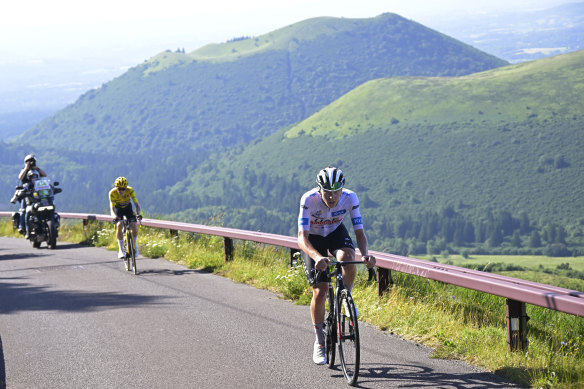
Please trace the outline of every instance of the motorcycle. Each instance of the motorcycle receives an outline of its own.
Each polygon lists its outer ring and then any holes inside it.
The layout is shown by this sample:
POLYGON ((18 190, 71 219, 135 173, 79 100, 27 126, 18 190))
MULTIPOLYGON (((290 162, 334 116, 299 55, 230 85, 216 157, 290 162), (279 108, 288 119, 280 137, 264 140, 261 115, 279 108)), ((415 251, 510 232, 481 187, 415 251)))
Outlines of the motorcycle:
POLYGON ((57 244, 58 230, 60 226, 60 215, 55 211, 54 199, 54 195, 62 192, 62 188, 56 188, 60 183, 56 181, 52 184, 49 178, 44 177, 25 185, 16 187, 16 191, 11 201, 12 203, 23 200, 23 207, 19 211, 12 214, 13 228, 18 228, 21 217, 26 217, 25 223, 27 224, 28 230, 27 238, 35 248, 39 248, 42 242, 47 242, 48 249, 55 249, 57 244))

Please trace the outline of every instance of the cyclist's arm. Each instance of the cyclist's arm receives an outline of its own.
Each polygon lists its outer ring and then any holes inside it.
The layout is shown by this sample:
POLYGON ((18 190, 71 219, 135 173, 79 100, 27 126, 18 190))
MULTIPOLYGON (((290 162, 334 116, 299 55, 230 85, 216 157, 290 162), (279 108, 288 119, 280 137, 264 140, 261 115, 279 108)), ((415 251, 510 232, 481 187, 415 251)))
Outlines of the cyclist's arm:
POLYGON ((117 215, 115 211, 115 206, 111 201, 110 203, 110 212, 113 219, 117 218, 117 215))
POLYGON ((112 217, 112 218, 116 218, 117 216, 115 209, 116 202, 114 197, 115 195, 114 191, 116 190, 114 189, 110 190, 110 191, 108 196, 110 204, 110 213, 112 217))
POLYGON ((136 210, 136 214, 139 215, 141 214, 141 208, 138 202, 136 200, 134 203, 136 210))
POLYGON ((308 198, 308 192, 302 196, 300 203, 300 208, 298 220, 298 242, 299 246, 303 252, 315 261, 315 268, 318 270, 324 270, 327 268, 330 261, 328 257, 323 257, 313 246, 309 241, 310 229, 310 222, 311 218, 309 208, 307 202, 308 198))
POLYGON ((364 231, 364 229, 358 229, 354 230, 357 242, 357 245, 362 256, 363 261, 368 268, 372 268, 375 264, 375 258, 368 254, 368 241, 364 231))
POLYGON ((131 199, 134 204, 136 210, 136 214, 139 215, 141 214, 141 208, 138 201, 135 190, 132 187, 131 195, 131 199))
POLYGON ((324 257, 313 247, 308 238, 309 236, 309 231, 303 230, 298 231, 298 244, 302 251, 312 258, 315 262, 315 268, 318 270, 325 270, 330 262, 329 257, 324 257))

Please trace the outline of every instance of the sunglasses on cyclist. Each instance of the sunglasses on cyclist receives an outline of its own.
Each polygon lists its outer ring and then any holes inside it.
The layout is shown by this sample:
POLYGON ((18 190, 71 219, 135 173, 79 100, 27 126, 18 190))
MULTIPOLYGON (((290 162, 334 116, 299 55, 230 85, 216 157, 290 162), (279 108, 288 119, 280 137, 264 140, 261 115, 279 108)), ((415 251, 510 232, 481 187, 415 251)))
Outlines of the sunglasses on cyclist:
POLYGON ((326 191, 333 192, 341 189, 342 187, 341 183, 337 182, 335 184, 331 185, 327 184, 321 185, 321 188, 326 191))

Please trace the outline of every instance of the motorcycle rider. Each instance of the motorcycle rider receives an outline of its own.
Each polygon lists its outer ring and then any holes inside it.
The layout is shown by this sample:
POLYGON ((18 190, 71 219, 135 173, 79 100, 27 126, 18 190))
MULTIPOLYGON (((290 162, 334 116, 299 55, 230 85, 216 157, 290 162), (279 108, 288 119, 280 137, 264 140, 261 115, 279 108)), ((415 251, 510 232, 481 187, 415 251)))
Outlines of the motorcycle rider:
MULTIPOLYGON (((28 154, 24 159, 24 168, 20 172, 18 178, 20 180, 23 187, 31 181, 29 177, 31 172, 36 172, 36 178, 42 177, 46 177, 47 175, 45 171, 36 165, 36 158, 34 154, 28 154)), ((25 225, 26 217, 25 206, 24 199, 22 199, 20 208, 19 213, 19 233, 24 234, 28 227, 25 225)))

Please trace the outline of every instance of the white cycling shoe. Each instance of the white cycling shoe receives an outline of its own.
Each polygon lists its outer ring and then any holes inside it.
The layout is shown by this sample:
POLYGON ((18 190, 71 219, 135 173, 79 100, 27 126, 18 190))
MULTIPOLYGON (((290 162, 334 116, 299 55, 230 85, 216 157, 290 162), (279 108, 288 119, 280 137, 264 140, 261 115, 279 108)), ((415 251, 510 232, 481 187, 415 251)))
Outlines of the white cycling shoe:
POLYGON ((323 365, 327 363, 326 353, 325 346, 320 344, 319 344, 316 340, 314 344, 313 359, 314 363, 319 365, 323 365))
POLYGON ((126 255, 125 251, 123 249, 119 249, 118 254, 118 258, 120 259, 124 259, 126 255))

